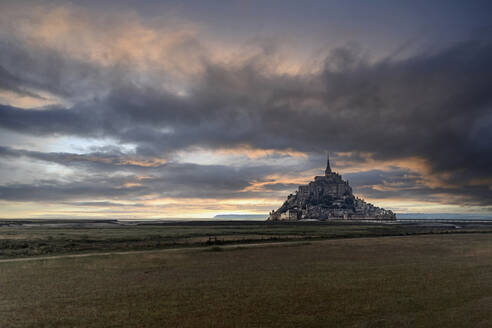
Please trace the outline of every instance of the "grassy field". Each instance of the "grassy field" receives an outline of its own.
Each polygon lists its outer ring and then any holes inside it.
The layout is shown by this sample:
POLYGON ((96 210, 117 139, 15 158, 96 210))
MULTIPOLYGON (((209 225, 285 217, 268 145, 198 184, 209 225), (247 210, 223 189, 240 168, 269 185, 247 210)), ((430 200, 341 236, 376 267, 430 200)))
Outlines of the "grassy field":
POLYGON ((340 239, 306 242, 296 245, 254 247, 218 246, 201 249, 170 250, 148 253, 45 260, 28 259, 21 262, 0 262, 0 327, 492 327, 492 234, 474 234, 422 235, 398 237, 340 239))
POLYGON ((115 222, 53 221, 0 221, 0 258, 25 257, 77 253, 140 250, 217 245, 304 240, 308 241, 324 239, 393 236, 434 233, 492 232, 492 224, 479 226, 471 224, 466 224, 459 227, 453 224, 398 224, 339 222, 312 222, 271 224, 262 222, 189 222, 160 224, 156 223, 143 223, 136 225, 126 225, 115 222))

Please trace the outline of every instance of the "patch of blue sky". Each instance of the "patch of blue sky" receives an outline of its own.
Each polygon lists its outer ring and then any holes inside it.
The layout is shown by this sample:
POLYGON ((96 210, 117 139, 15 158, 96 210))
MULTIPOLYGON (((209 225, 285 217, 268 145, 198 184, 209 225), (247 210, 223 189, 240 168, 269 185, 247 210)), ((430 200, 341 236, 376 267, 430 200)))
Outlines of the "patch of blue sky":
POLYGON ((73 136, 59 136, 48 141, 43 148, 44 152, 60 152, 80 154, 84 154, 99 151, 103 151, 106 149, 115 149, 122 153, 129 154, 135 153, 136 145, 125 143, 121 143, 117 140, 113 138, 85 138, 73 136))

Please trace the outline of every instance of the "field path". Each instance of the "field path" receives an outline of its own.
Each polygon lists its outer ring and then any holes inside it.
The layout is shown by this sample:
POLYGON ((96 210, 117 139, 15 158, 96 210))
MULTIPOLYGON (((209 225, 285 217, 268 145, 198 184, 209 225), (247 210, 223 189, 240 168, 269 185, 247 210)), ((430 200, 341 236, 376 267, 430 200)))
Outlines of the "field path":
MULTIPOLYGON (((171 248, 147 250, 127 251, 99 252, 76 254, 55 255, 51 256, 31 257, 4 259, 0 259, 0 263, 19 262, 42 260, 51 260, 71 258, 79 258, 97 256, 127 255, 134 254, 158 253, 165 252, 181 252, 203 250, 208 249, 214 246, 202 246, 200 247, 193 247, 171 248)), ((306 241, 287 241, 285 242, 274 242, 252 243, 225 245, 215 246, 223 249, 231 249, 241 247, 245 247, 249 248, 254 247, 282 246, 289 245, 306 244, 306 241)), ((314 241, 310 241, 308 243, 313 243, 314 241)), ((321 241, 315 241, 316 242, 323 242, 321 241)))

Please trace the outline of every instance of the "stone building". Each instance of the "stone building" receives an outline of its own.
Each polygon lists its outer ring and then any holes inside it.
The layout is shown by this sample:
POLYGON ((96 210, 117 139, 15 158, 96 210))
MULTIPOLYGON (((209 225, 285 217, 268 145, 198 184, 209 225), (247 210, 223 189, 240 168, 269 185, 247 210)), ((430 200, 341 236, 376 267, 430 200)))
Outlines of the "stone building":
POLYGON ((361 199, 354 196, 351 188, 347 181, 343 180, 340 174, 331 171, 329 156, 327 159, 327 165, 324 176, 316 176, 313 181, 306 185, 299 186, 295 194, 291 194, 280 208, 271 212, 268 218, 269 221, 282 221, 286 220, 293 221, 307 219, 329 220, 330 219, 355 219, 360 220, 364 219, 379 220, 396 220, 396 216, 392 211, 377 207, 361 199))

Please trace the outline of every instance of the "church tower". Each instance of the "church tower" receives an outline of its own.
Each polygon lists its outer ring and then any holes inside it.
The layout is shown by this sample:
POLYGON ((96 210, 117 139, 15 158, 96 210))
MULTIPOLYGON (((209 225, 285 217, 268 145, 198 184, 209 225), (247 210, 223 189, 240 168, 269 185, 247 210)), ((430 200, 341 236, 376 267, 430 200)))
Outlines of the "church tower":
POLYGON ((325 176, 327 176, 332 173, 329 160, 329 154, 327 151, 327 165, 325 171, 325 176))

